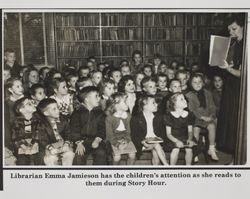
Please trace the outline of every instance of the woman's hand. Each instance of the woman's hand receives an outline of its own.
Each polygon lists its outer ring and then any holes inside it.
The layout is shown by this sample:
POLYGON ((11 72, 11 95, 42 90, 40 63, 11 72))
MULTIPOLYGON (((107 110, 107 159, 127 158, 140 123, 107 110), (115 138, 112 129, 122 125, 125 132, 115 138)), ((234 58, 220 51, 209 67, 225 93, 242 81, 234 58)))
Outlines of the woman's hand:
POLYGON ((224 65, 220 66, 218 66, 219 68, 224 69, 232 68, 234 65, 233 61, 232 60, 229 64, 225 59, 224 61, 224 65))

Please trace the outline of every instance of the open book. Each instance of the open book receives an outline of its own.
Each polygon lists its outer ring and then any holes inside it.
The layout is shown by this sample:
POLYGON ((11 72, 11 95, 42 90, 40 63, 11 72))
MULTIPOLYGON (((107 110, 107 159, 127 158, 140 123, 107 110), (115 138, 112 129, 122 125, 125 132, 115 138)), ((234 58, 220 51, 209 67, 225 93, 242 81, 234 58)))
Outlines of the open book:
POLYGON ((229 37, 215 36, 217 35, 211 35, 210 42, 210 46, 209 61, 209 65, 212 66, 223 66, 224 64, 224 60, 227 60, 229 48, 230 46, 231 38, 229 37))

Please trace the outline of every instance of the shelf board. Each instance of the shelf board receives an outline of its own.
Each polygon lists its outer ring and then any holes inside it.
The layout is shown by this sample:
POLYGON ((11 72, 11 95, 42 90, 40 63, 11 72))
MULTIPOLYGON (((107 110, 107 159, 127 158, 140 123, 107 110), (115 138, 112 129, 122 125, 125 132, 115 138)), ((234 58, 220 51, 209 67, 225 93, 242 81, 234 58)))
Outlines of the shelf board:
POLYGON ((56 26, 56 28, 98 28, 99 30, 100 26, 99 25, 97 26, 56 26))

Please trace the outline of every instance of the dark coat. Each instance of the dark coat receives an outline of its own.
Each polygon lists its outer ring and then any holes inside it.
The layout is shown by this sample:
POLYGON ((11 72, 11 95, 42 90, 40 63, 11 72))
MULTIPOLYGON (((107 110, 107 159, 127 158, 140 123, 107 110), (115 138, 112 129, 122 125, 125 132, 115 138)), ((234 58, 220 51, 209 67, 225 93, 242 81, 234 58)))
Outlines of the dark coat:
MULTIPOLYGON (((147 127, 146 120, 142 112, 135 116, 132 116, 130 124, 131 130, 131 137, 134 144, 137 150, 137 157, 139 158, 142 153, 142 149, 143 145, 142 145, 141 141, 145 139, 147 132, 147 127)), ((162 138, 164 141, 165 144, 166 142, 166 138, 167 140, 166 133, 164 122, 162 115, 158 114, 156 114, 153 120, 153 124, 154 132, 157 136, 162 138)))

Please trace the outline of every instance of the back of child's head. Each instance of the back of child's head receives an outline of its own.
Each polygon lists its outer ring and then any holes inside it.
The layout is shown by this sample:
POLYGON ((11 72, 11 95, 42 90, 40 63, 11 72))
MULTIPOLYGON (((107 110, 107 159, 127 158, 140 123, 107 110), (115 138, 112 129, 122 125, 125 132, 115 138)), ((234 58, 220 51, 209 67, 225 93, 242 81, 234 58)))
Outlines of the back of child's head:
POLYGON ((83 88, 89 86, 93 86, 93 84, 90 78, 88 77, 82 77, 78 79, 76 83, 76 91, 78 92, 83 88))
POLYGON ((21 107, 22 109, 25 104, 25 101, 30 99, 27 97, 23 97, 21 98, 16 101, 15 102, 13 108, 14 112, 16 115, 17 116, 22 116, 22 113, 20 111, 21 107))
POLYGON ((100 91, 101 95, 102 94, 105 88, 110 84, 110 85, 114 85, 115 87, 115 82, 111 79, 104 79, 101 84, 100 91))
POLYGON ((130 75, 125 75, 127 76, 123 76, 118 84, 118 91, 121 92, 125 92, 125 87, 128 82, 129 80, 130 82, 130 80, 134 82, 134 80, 132 76, 130 75))
POLYGON ((39 84, 33 84, 30 89, 29 91, 30 95, 31 96, 35 96, 38 89, 44 89, 45 91, 45 87, 41 84, 37 83, 39 84))
POLYGON ((178 92, 173 94, 172 94, 167 102, 167 111, 175 111, 176 109, 176 105, 177 97, 184 94, 180 93, 182 92, 178 92))
POLYGON ((138 102, 138 108, 139 112, 142 112, 144 110, 144 106, 148 103, 148 99, 153 98, 151 99, 155 99, 156 98, 152 95, 142 94, 139 99, 138 102))
POLYGON ((111 97, 110 100, 107 101, 107 109, 106 113, 109 115, 110 115, 116 112, 117 111, 116 109, 116 105, 120 103, 122 100, 126 100, 127 96, 124 92, 118 92, 114 93, 111 97))
POLYGON ((43 114, 47 109, 50 104, 57 104, 57 101, 54 99, 50 98, 46 98, 42 100, 41 100, 38 105, 37 108, 38 111, 43 114))
POLYGON ((84 103, 86 98, 87 98, 89 94, 94 92, 99 93, 99 89, 97 87, 93 86, 89 86, 82 88, 78 93, 78 98, 79 102, 84 103))

